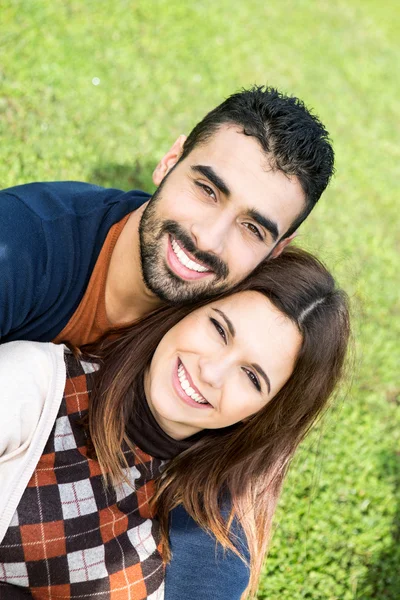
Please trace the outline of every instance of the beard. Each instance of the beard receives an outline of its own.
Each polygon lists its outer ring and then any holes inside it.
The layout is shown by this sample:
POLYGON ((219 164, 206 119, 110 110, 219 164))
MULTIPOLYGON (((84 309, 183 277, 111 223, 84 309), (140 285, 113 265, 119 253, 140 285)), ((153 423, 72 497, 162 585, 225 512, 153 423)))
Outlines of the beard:
POLYGON ((198 250, 191 237, 177 222, 170 220, 161 221, 157 213, 158 205, 162 197, 161 190, 167 178, 166 176, 163 181, 150 200, 140 220, 139 231, 141 266, 143 279, 147 287, 162 301, 171 304, 181 304, 210 298, 232 287, 227 281, 229 273, 228 267, 223 261, 213 254, 198 250), (163 249, 164 245, 163 240, 168 234, 178 241, 179 245, 213 273, 206 276, 204 280, 185 281, 179 277, 168 267, 163 249))

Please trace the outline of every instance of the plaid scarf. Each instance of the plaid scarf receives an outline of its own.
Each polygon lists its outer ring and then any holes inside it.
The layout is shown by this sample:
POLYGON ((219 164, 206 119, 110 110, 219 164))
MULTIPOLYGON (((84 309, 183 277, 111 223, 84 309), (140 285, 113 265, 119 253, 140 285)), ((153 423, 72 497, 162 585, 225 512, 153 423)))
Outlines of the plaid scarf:
POLYGON ((116 488, 105 487, 98 462, 87 457, 87 436, 81 421, 88 409, 88 392, 94 367, 90 363, 78 362, 72 354, 66 353, 67 380, 64 396, 53 428, 42 455, 23 495, 0 547, 0 598, 13 600, 29 597, 39 600, 69 599, 126 600, 164 600, 164 571, 160 548, 160 536, 157 522, 152 516, 149 506, 149 501, 154 491, 154 480, 161 472, 163 461, 152 457, 136 448, 136 457, 129 451, 126 455, 129 467, 125 472, 133 487, 124 483, 116 488))

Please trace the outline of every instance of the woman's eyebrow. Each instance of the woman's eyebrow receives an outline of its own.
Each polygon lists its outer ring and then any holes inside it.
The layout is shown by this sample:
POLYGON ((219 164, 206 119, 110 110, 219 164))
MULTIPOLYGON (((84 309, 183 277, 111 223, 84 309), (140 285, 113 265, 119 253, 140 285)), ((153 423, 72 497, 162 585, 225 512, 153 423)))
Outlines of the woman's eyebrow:
POLYGON ((232 322, 227 316, 224 312, 216 308, 212 308, 212 310, 213 310, 219 314, 224 320, 232 337, 235 337, 236 332, 232 322))

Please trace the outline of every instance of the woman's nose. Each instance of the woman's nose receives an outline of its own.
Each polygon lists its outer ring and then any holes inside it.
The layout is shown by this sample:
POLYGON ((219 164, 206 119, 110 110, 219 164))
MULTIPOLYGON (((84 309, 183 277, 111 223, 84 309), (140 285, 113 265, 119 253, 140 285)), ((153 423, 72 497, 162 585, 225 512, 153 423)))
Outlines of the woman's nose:
POLYGON ((209 357, 204 357, 200 358, 199 362, 200 378, 207 384, 218 389, 222 387, 227 377, 229 366, 229 362, 226 357, 221 356, 220 354, 209 357))

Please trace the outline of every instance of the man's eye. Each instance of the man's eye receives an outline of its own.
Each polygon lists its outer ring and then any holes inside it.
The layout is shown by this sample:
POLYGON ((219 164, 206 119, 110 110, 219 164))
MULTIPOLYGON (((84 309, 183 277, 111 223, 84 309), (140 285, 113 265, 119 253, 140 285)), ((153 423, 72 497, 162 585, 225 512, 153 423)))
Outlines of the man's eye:
POLYGON ((263 237, 259 230, 254 224, 250 223, 244 223, 245 227, 253 234, 257 236, 260 240, 263 240, 263 237))
POLYGON ((210 317, 210 320, 216 330, 223 340, 226 345, 227 342, 227 338, 226 333, 224 329, 216 319, 210 317))
POLYGON ((243 371, 245 372, 249 379, 256 389, 260 392, 261 390, 261 386, 258 378, 254 373, 254 372, 248 369, 243 367, 243 371))
POLYGON ((210 198, 214 201, 218 200, 217 199, 215 193, 213 189, 207 185, 200 182, 195 182, 197 186, 201 188, 209 198, 210 198))

